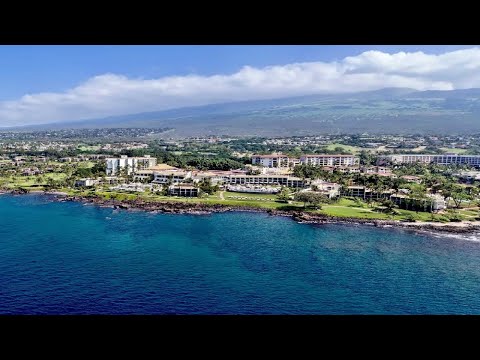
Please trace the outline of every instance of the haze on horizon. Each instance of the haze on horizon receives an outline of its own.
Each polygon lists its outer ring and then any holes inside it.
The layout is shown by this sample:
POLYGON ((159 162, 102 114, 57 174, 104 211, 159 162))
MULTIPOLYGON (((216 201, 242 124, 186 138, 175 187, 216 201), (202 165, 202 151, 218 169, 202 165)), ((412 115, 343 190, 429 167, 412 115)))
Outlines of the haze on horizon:
MULTIPOLYGON (((395 87, 408 88, 419 90, 446 90, 476 88, 480 87, 480 47, 468 46, 461 48, 440 48, 425 46, 421 49, 396 51, 395 47, 386 48, 371 46, 370 50, 358 52, 359 46, 311 46, 285 47, 284 52, 275 62, 275 56, 266 57, 271 64, 265 65, 256 53, 264 48, 273 53, 283 47, 232 47, 231 56, 243 49, 242 66, 230 70, 239 64, 225 56, 225 66, 218 66, 218 71, 211 67, 206 71, 205 65, 209 60, 209 54, 229 54, 229 46, 204 47, 202 57, 189 59, 192 64, 199 63, 200 72, 193 66, 186 71, 173 66, 172 59, 155 59, 155 65, 166 70, 153 72, 147 66, 144 73, 125 71, 112 60, 111 65, 93 66, 91 61, 79 59, 76 66, 84 70, 75 74, 74 81, 90 71, 110 70, 90 76, 72 85, 68 85, 65 73, 52 67, 48 68, 49 81, 43 80, 50 89, 23 94, 14 98, 3 97, 0 101, 0 127, 28 125, 88 119, 226 102, 267 99, 314 94, 356 92, 395 87), (61 86, 52 82, 58 74, 61 86), (285 59, 300 60, 285 64, 285 59)), ((22 69, 7 69, 11 73, 6 84, 7 91, 22 69)), ((178 46, 175 51, 181 50, 185 56, 199 50, 186 46, 178 46)), ((45 52, 52 51, 52 47, 29 47, 28 51, 45 52)), ((152 45, 147 51, 167 51, 166 47, 152 45)), ((136 61, 134 55, 128 60, 118 58, 120 63, 136 61)), ((129 52, 135 53, 136 46, 129 46, 129 52)), ((75 50, 82 53, 82 46, 77 46, 75 50)), ((138 47, 140 56, 145 47, 138 47)), ((92 51, 86 58, 96 55, 92 51)), ((116 51, 123 47, 115 47, 112 52, 116 51)), ((57 57, 56 61, 62 61, 62 57, 57 57)), ((216 58, 215 63, 223 60, 216 58)), ((38 90, 42 86, 32 87, 38 90)), ((3 48, 4 53, 10 49, 3 48)), ((28 60, 35 62, 35 58, 28 60)))

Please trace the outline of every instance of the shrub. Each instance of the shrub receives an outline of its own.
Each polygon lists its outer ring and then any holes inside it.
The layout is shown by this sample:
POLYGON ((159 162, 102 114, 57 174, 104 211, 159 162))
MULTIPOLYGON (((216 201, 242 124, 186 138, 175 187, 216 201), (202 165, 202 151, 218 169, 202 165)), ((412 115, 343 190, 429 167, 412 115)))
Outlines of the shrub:
POLYGON ((450 216, 449 219, 452 222, 458 222, 462 221, 462 220, 459 214, 454 214, 450 216))
POLYGON ((433 219, 434 222, 440 222, 445 223, 450 221, 448 217, 440 215, 436 216, 433 219))
POLYGON ((418 220, 418 216, 414 214, 408 214, 405 218, 406 221, 411 222, 416 222, 418 220))

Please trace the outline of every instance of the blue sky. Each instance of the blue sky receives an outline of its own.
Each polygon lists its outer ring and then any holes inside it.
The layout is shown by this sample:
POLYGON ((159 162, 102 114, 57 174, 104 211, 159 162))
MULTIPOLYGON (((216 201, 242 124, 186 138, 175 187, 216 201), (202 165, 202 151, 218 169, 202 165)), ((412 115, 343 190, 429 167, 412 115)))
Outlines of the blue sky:
POLYGON ((432 46, 406 45, 301 46, 297 45, 281 46, 204 46, 0 46, 0 127, 92 118, 222 102, 262 99, 320 93, 367 91, 387 87, 409 87, 419 90, 437 89, 446 90, 461 88, 480 87, 480 48, 473 45, 436 45, 432 46))

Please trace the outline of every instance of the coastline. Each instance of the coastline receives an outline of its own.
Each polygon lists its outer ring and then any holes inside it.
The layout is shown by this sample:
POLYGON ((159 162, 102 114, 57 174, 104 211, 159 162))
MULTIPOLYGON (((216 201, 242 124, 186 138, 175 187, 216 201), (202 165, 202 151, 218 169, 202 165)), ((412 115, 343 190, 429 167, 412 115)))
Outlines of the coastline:
MULTIPOLYGON (((404 222, 396 220, 362 219, 356 218, 338 217, 321 214, 316 214, 295 210, 286 210, 266 209, 247 206, 237 206, 218 204, 190 203, 182 202, 166 201, 150 202, 142 200, 125 200, 105 199, 98 197, 88 197, 77 195, 69 195, 63 192, 53 191, 46 192, 42 191, 33 191, 29 194, 50 195, 54 201, 61 202, 65 202, 70 201, 96 205, 102 207, 117 209, 132 210, 139 210, 154 213, 177 214, 207 215, 214 213, 237 211, 260 212, 275 216, 279 216, 288 217, 300 223, 321 224, 367 225, 384 228, 395 227, 420 232, 432 232, 438 234, 468 234, 480 232, 480 221, 467 221, 445 223, 433 222, 404 222)), ((25 195, 29 193, 16 190, 11 191, 0 191, 0 194, 25 195)))

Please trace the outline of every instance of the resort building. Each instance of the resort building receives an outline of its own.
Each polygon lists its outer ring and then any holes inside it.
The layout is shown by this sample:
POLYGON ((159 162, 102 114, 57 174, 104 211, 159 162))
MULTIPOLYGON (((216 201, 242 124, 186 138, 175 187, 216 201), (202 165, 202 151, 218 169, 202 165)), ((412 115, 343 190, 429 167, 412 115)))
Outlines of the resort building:
POLYGON ((282 167, 287 168, 289 165, 289 158, 287 155, 279 154, 275 154, 271 155, 252 155, 252 164, 255 165, 259 165, 264 167, 275 168, 280 168, 282 167))
POLYGON ((427 199, 411 199, 408 195, 400 194, 394 194, 390 196, 390 200, 394 202, 398 206, 401 208, 413 210, 432 211, 434 212, 439 211, 446 209, 446 203, 442 195, 436 194, 427 194, 427 199))
POLYGON ((224 182, 224 176, 221 176, 223 175, 208 171, 200 171, 198 172, 192 173, 191 177, 194 183, 197 183, 202 181, 206 179, 210 180, 212 185, 216 185, 224 182))
POLYGON ((388 190, 384 191, 381 193, 376 192, 364 186, 348 186, 345 190, 341 191, 343 196, 358 197, 365 199, 372 199, 389 198, 393 192, 392 190, 388 190))
POLYGON ((98 181, 94 179, 86 178, 82 179, 80 179, 75 181, 75 186, 78 187, 89 187, 93 186, 98 183, 98 181))
POLYGON ((412 175, 402 175, 404 176, 400 176, 400 178, 406 180, 408 182, 413 182, 419 184, 421 183, 422 179, 421 177, 412 175))
POLYGON ((123 155, 119 158, 106 158, 106 174, 109 176, 113 175, 117 175, 126 170, 128 175, 130 175, 136 171, 141 170, 147 169, 156 165, 158 159, 146 155, 143 157, 130 157, 123 155))
POLYGON ((443 165, 456 164, 473 166, 480 167, 480 155, 468 155, 448 154, 436 155, 414 154, 407 154, 403 155, 394 155, 384 156, 379 159, 379 164, 385 163, 386 161, 390 162, 394 164, 407 163, 423 163, 427 164, 432 163, 443 165))
POLYGON ((152 181, 154 178, 154 171, 149 169, 145 169, 147 170, 140 170, 136 171, 133 177, 135 181, 152 181))
POLYGON ((295 158, 290 158, 286 155, 280 154, 273 154, 271 155, 252 155, 252 164, 270 168, 292 168, 297 165, 302 164, 308 164, 318 166, 352 166, 359 165, 359 157, 351 155, 302 155, 299 159, 295 158))
POLYGON ((300 163, 309 165, 322 166, 352 166, 359 165, 360 158, 352 155, 302 155, 300 158, 300 163))
POLYGON ((323 165, 322 170, 332 173, 335 171, 337 171, 343 173, 360 173, 360 168, 355 166, 356 167, 342 166, 324 166, 323 165))
POLYGON ((341 187, 339 184, 320 180, 313 180, 310 185, 311 185, 312 190, 319 192, 329 197, 329 198, 333 198, 339 196, 341 187))
POLYGON ((197 197, 199 193, 197 188, 191 185, 185 184, 177 184, 169 186, 168 191, 169 195, 176 196, 193 197, 197 197))
POLYGON ((298 188, 304 188, 307 183, 305 179, 300 178, 287 175, 271 175, 263 174, 261 175, 230 175, 227 181, 230 184, 241 184, 239 185, 248 184, 275 185, 277 185, 298 188))
POLYGON ((148 168, 148 170, 158 171, 169 170, 180 170, 179 168, 171 166, 167 164, 161 163, 162 164, 157 164, 148 168))
MULTIPOLYGON (((453 175, 455 176, 461 181, 469 183, 471 183, 475 181, 480 181, 480 171, 470 171, 466 172, 461 172, 453 175)), ((0 165, 1 167, 1 163, 0 165)))
POLYGON ((192 173, 191 171, 175 170, 167 170, 163 171, 155 171, 153 172, 154 180, 153 178, 153 183, 159 184, 163 184, 167 183, 171 181, 173 183, 180 183, 186 180, 187 179, 191 178, 192 173))
POLYGON ((391 171, 389 168, 380 166, 362 166, 360 169, 361 172, 367 174, 384 174, 391 173, 391 171))

